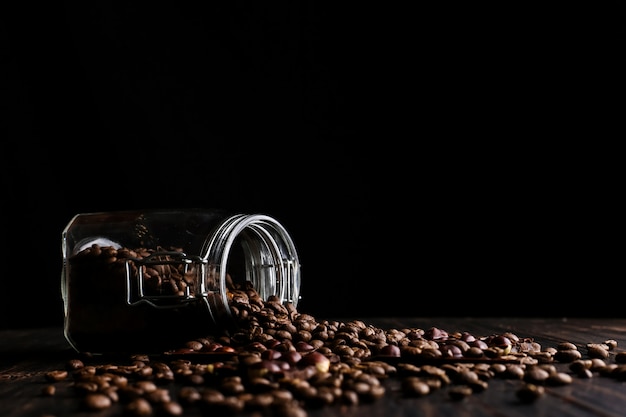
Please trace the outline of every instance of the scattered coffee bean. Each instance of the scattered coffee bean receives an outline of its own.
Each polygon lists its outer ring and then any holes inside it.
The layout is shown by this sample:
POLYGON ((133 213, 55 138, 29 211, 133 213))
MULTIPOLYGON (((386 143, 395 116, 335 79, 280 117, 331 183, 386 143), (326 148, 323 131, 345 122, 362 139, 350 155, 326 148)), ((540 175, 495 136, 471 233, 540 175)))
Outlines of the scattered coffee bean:
POLYGON ((448 392, 451 399, 457 401, 463 400, 465 398, 471 395, 473 392, 472 388, 468 386, 464 385, 459 385, 451 387, 450 387, 448 392))
POLYGON ((88 393, 84 398, 84 403, 87 408, 91 410, 102 410, 111 407, 112 403, 110 397, 104 394, 100 393, 88 393))
POLYGON ((56 392, 56 386, 52 384, 47 384, 42 387, 41 394, 45 396, 54 396, 56 392))
POLYGON ((65 370, 55 370, 46 373, 45 376, 47 380, 53 382, 57 381, 61 381, 67 378, 69 373, 65 370))
POLYGON ((147 417, 153 415, 153 407, 147 399, 139 397, 134 399, 127 404, 124 409, 126 415, 140 417, 147 417))
POLYGON ((516 391, 516 395, 519 400, 526 403, 534 402, 544 394, 545 390, 543 386, 530 383, 526 383, 520 388, 516 391))
POLYGON ((618 363, 626 363, 626 351, 620 351, 622 352, 617 352, 615 356, 615 362, 618 363))

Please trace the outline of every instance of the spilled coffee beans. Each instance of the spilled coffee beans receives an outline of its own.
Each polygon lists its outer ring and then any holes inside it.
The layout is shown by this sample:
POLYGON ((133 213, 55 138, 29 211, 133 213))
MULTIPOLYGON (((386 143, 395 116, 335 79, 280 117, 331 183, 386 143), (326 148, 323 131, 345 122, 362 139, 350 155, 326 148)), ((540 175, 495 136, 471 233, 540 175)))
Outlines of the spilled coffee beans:
MULTIPOLYGON (((514 396, 522 403, 536 401, 543 395, 546 387, 571 384, 574 377, 590 378, 596 375, 626 380, 626 358, 614 341, 586 344, 584 351, 568 341, 546 349, 533 340, 510 333, 482 336, 436 328, 383 329, 360 320, 342 321, 317 319, 274 297, 263 300, 250 282, 229 288, 229 301, 237 326, 191 339, 156 354, 132 351, 111 361, 105 354, 70 360, 64 369, 47 373, 45 395, 55 396, 55 384, 70 384, 74 394, 88 411, 117 407, 127 416, 180 416, 188 409, 198 410, 204 415, 235 415, 244 411, 276 416, 307 416, 307 410, 338 406, 356 406, 374 402, 387 395, 398 395, 408 398, 427 397, 440 390, 446 390, 450 399, 459 401, 487 390, 492 379, 507 379, 515 384, 514 396), (398 391, 388 389, 387 381, 397 380, 398 391), (556 364, 569 364, 566 373, 556 364)), ((167 291, 178 293, 194 283, 176 270, 150 271, 155 291, 167 282, 167 291)), ((103 262, 102 253, 113 254, 106 248, 99 248, 97 262, 103 262)))

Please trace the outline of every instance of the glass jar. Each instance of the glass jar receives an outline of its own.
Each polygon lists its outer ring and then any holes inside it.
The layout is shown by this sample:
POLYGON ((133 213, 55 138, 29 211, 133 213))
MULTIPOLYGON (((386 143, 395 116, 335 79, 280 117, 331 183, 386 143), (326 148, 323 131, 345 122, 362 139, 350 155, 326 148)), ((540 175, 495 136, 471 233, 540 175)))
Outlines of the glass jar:
POLYGON ((71 346, 78 352, 100 353, 119 352, 162 352, 194 338, 206 336, 217 329, 236 328, 237 324, 229 303, 234 289, 252 285, 263 300, 272 297, 297 307, 300 289, 300 264, 294 244, 286 229, 274 218, 261 214, 230 214, 217 210, 193 209, 168 209, 89 213, 75 215, 62 232, 62 296, 64 304, 64 334, 71 346))

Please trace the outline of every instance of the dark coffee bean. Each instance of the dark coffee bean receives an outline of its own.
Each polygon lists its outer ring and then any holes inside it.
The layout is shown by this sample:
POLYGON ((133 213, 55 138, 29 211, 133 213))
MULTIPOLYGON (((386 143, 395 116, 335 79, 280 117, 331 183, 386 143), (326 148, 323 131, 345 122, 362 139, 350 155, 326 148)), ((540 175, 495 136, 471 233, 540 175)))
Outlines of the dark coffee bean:
POLYGON ((54 396, 56 392, 56 388, 55 385, 51 384, 46 384, 48 385, 44 385, 41 390, 41 394, 44 396, 54 396))
POLYGON ((462 385, 455 385, 457 386, 450 387, 448 393, 449 397, 453 400, 458 401, 462 400, 467 397, 471 395, 473 391, 470 386, 462 385))
POLYGON ((311 352, 304 354, 298 365, 305 365, 303 366, 309 365, 314 366, 317 371, 322 372, 328 372, 330 365, 330 361, 328 357, 318 351, 311 351, 311 352))
POLYGON ((556 348, 558 351, 569 350, 576 350, 578 349, 576 345, 570 342, 561 342, 557 344, 556 348))
POLYGON ((170 402, 172 399, 169 390, 165 388, 157 388, 156 390, 146 393, 144 396, 149 402, 153 404, 170 402))
POLYGON ((502 374, 505 378, 510 379, 523 379, 524 377, 525 372, 523 367, 519 365, 515 364, 508 364, 510 365, 506 365, 506 371, 502 374))
POLYGON ((485 391, 488 387, 488 382, 483 380, 477 380, 471 382, 467 384, 472 390, 475 394, 476 393, 485 391))
POLYGON ((181 403, 189 405, 196 403, 201 399, 201 395, 197 388, 188 386, 182 386, 178 392, 178 399, 181 403))
POLYGON ((211 405, 221 403, 225 397, 223 393, 216 389, 210 388, 205 388, 200 392, 201 396, 201 401, 206 404, 211 405))
POLYGON ((88 393, 84 398, 84 404, 88 409, 93 410, 102 410, 111 407, 112 403, 110 397, 104 394, 100 393, 88 393))
POLYGON ((589 360, 578 359, 571 362, 570 363, 568 368, 574 373, 578 373, 584 370, 589 369, 591 368, 592 362, 589 360))
POLYGON ((550 385, 566 385, 571 384, 573 380, 571 375, 567 373, 563 372, 557 372, 552 374, 547 378, 546 383, 550 385))
POLYGON ((412 397, 420 397, 425 396, 429 394, 431 389, 430 385, 418 377, 407 377, 402 380, 401 387, 402 392, 405 396, 412 397))
POLYGON ((144 398, 136 398, 127 404, 124 408, 125 414, 130 416, 143 417, 147 417, 152 416, 154 411, 152 406, 148 400, 144 398))
POLYGON ((73 359, 66 362, 65 367, 66 370, 71 372, 79 369, 84 367, 84 362, 78 359, 73 359))
POLYGON ((55 370, 53 371, 46 372, 45 376, 46 380, 53 382, 61 381, 67 378, 69 373, 65 370, 55 370))
POLYGON ((163 416, 180 416, 184 414, 184 409, 180 403, 172 401, 161 404, 159 407, 159 414, 163 416))
POLYGON ((392 357, 400 357, 401 355, 401 350, 399 346, 391 344, 388 344, 379 349, 379 353, 380 355, 392 357))
POLYGON ((582 354, 576 349, 559 349, 554 355, 554 359, 559 362, 565 363, 569 363, 582 358, 582 354))
POLYGON ((599 344, 589 344, 586 346, 587 350, 587 354, 589 358, 594 358, 607 359, 609 356, 609 349, 607 345, 599 344))
POLYGON ((546 381, 550 377, 550 373, 544 369, 539 367, 535 366, 526 370, 524 376, 524 381, 531 383, 542 383, 546 381))
POLYGON ((272 409, 275 417, 308 417, 308 412, 304 408, 297 403, 291 402, 291 403, 278 406, 272 409))
POLYGON ((516 391, 516 395, 519 400, 526 403, 534 402, 544 394, 545 390, 543 386, 530 383, 526 383, 520 388, 516 391))
POLYGON ((344 389, 338 399, 341 404, 349 405, 353 406, 359 404, 359 397, 357 393, 353 390, 349 389, 344 389))

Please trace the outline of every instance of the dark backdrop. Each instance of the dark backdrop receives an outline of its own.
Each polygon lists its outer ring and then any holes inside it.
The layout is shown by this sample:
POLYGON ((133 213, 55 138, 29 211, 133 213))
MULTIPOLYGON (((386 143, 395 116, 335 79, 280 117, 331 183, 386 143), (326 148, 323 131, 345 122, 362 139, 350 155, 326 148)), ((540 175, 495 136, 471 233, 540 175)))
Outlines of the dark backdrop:
POLYGON ((474 315, 626 316, 618 289, 623 276, 622 153, 618 147, 623 135, 624 8, 617 1, 591 6, 467 5, 415 6, 352 2, 232 2, 203 5, 69 1, 38 6, 2 5, 3 120, 2 163, 2 217, 4 265, 1 272, 0 327, 34 326, 62 323, 60 233, 75 213, 136 208, 203 207, 273 215, 291 232, 301 257, 303 282, 301 310, 323 317, 474 315))

